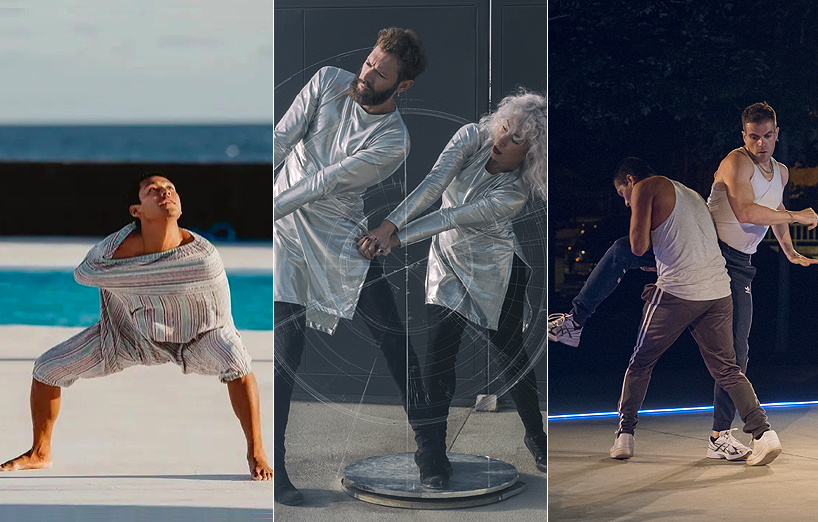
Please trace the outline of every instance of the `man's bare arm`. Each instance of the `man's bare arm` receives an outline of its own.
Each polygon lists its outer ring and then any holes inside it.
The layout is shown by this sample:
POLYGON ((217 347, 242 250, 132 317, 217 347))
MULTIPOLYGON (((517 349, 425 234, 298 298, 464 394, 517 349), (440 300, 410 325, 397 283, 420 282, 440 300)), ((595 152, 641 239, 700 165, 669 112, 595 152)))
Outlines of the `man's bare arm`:
MULTIPOLYGON (((738 152, 732 152, 721 162, 716 177, 716 182, 724 183, 728 201, 738 221, 742 223, 761 225, 774 225, 794 223, 806 224, 813 228, 818 224, 818 215, 810 208, 799 211, 789 211, 781 207, 777 209, 772 209, 755 203, 751 180, 754 170, 752 159, 738 152)), ((783 184, 788 178, 788 172, 785 166, 780 165, 783 184)))
MULTIPOLYGON (((770 226, 783 252, 791 263, 799 265, 806 266, 814 264, 818 264, 818 259, 814 259, 806 257, 796 251, 791 238, 789 224, 779 224, 770 226)), ((784 210, 783 203, 778 210, 784 210)))
POLYGON ((654 192, 647 182, 649 180, 644 180, 634 185, 631 197, 631 215, 629 237, 632 253, 638 256, 644 255, 651 246, 650 232, 651 230, 651 220, 654 192))

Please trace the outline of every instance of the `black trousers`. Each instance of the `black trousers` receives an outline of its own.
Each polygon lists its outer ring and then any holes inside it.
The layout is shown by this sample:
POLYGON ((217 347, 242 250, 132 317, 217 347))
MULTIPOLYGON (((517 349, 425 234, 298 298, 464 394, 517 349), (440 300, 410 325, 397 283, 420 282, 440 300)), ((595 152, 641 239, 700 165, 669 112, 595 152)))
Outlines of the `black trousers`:
MULTIPOLYGON (((523 347, 522 324, 526 283, 525 265, 515 255, 509 285, 502 308, 497 331, 489 331, 489 343, 495 355, 494 362, 501 372, 506 383, 517 382, 509 390, 528 435, 533 436, 543 432, 543 419, 540 411, 535 372, 529 366, 529 359, 523 347)), ((428 343, 424 369, 424 384, 428 395, 430 422, 437 427, 437 438, 445 444, 446 423, 450 405, 455 393, 456 384, 455 363, 464 331, 468 321, 458 313, 442 306, 428 304, 427 309, 429 328, 428 343)), ((421 446, 425 441, 418 440, 419 449, 424 450, 435 448, 421 446)))
MULTIPOLYGON (((400 317, 390 284, 384 276, 382 263, 376 259, 371 264, 357 304, 356 314, 361 316, 384 356, 390 373, 394 381, 411 426, 415 430, 416 438, 426 444, 434 444, 437 430, 423 422, 428 416, 426 398, 418 358, 409 341, 406 329, 400 317)), ((285 437, 295 376, 305 347, 306 317, 305 307, 294 303, 274 302, 274 466, 283 465, 285 454, 285 437)))

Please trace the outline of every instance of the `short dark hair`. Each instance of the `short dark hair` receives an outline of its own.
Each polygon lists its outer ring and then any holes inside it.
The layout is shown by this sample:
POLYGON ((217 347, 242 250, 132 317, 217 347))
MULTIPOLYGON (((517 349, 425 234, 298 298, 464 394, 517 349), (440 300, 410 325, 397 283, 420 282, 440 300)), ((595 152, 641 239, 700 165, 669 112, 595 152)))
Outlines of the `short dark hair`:
MULTIPOLYGON (((140 175, 130 186, 127 196, 127 204, 128 210, 131 205, 138 205, 142 203, 139 197, 141 190, 147 180, 153 177, 162 177, 174 183, 164 172, 158 171, 150 171, 140 175)), ((139 228, 141 224, 140 219, 132 216, 131 217, 137 228, 139 228)))
POLYGON ((775 126, 777 126, 777 121, 776 114, 772 107, 766 102, 760 102, 751 105, 744 109, 742 113, 742 129, 744 132, 747 123, 755 123, 757 124, 772 121, 775 126))
POLYGON ((636 182, 657 175, 647 162, 635 157, 628 157, 621 161, 616 170, 614 177, 614 184, 617 186, 627 184, 627 176, 631 175, 636 182))
POLYGON ((394 55, 400 61, 400 68, 398 76, 398 83, 407 80, 413 80, 425 70, 427 61, 423 44, 412 30, 390 27, 379 31, 375 46, 385 52, 394 55))
POLYGON ((140 175, 131 185, 131 187, 128 192, 128 197, 129 205, 137 205, 141 203, 139 196, 141 190, 147 180, 153 177, 162 177, 172 182, 173 182, 164 172, 158 171, 150 171, 140 175))

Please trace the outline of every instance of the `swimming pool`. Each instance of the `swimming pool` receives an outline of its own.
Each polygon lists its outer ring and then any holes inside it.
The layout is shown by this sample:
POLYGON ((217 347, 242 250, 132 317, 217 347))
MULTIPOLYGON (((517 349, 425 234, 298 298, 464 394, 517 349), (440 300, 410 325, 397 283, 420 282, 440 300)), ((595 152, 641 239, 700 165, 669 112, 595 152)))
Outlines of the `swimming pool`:
MULTIPOLYGON (((75 282, 71 270, 1 270, 0 275, 0 325, 22 325, 84 327, 92 325, 99 319, 99 294, 97 289, 83 286, 75 282)), ((230 286, 233 316, 237 328, 249 330, 273 330, 273 276, 269 273, 237 272, 227 271, 230 286)))

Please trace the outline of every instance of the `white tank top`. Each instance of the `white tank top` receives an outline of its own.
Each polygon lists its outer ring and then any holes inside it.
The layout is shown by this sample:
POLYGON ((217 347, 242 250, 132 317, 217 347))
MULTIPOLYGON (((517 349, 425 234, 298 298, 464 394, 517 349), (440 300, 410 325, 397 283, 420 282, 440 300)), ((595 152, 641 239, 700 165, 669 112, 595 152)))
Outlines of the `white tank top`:
POLYGON ((719 248, 715 229, 704 200, 698 193, 679 183, 671 180, 675 189, 676 200, 674 208, 670 215, 661 225, 651 232, 651 239, 656 260, 658 277, 656 285, 667 293, 686 300, 695 301, 715 300, 731 295, 730 280, 725 267, 725 261, 719 248))
MULTIPOLYGON (((728 245, 746 254, 752 254, 756 252, 757 246, 766 234, 769 226, 744 223, 738 221, 727 199, 726 190, 722 189, 716 190, 715 183, 711 188, 711 192, 707 204, 716 226, 718 237, 728 245)), ((768 182, 759 169, 758 165, 754 163, 754 172, 750 179, 754 195, 754 203, 776 210, 783 201, 783 188, 779 164, 773 158, 773 178, 768 182)))

